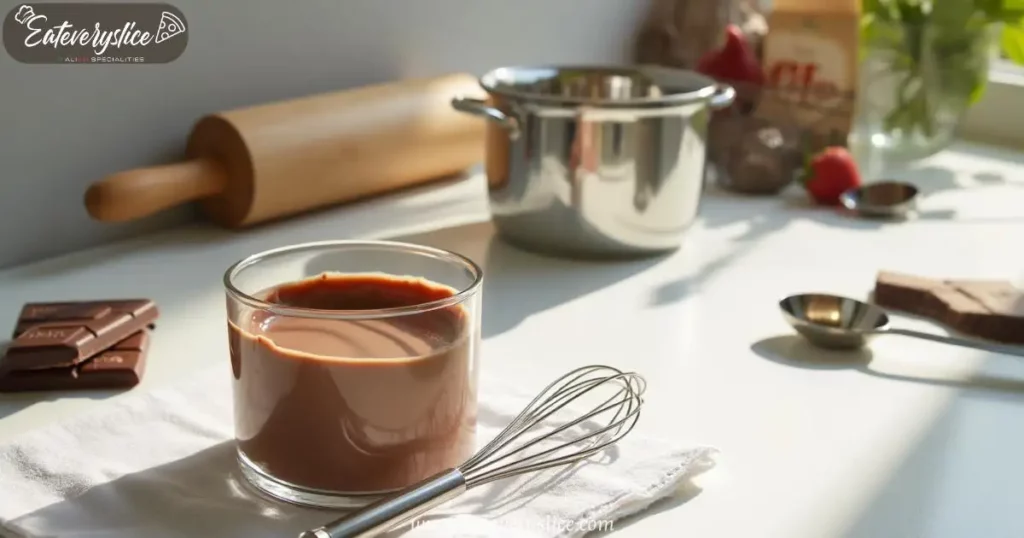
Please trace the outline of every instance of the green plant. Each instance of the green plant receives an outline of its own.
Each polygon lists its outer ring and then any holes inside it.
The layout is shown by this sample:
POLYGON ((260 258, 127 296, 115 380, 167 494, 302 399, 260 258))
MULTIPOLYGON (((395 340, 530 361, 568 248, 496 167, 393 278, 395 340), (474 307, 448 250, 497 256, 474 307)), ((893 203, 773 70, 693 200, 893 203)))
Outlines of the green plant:
POLYGON ((899 77, 893 107, 885 115, 882 128, 888 132, 899 131, 904 134, 918 133, 931 138, 936 132, 935 112, 940 105, 936 100, 941 98, 959 100, 965 109, 979 99, 985 91, 988 75, 988 62, 995 41, 1008 58, 1018 64, 1024 64, 1024 0, 862 0, 861 42, 866 54, 885 53, 887 72, 899 77))

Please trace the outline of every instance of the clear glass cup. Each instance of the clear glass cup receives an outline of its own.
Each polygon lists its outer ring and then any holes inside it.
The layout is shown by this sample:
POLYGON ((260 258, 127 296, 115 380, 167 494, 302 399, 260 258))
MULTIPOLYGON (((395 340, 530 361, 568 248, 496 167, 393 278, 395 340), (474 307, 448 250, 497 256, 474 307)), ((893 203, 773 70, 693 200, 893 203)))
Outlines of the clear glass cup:
POLYGON ((301 505, 337 508, 360 507, 385 494, 462 463, 475 449, 478 356, 483 271, 472 261, 455 253, 419 245, 382 241, 332 241, 291 246, 256 254, 234 264, 224 275, 233 384, 235 432, 239 465, 248 482, 270 497, 301 505))

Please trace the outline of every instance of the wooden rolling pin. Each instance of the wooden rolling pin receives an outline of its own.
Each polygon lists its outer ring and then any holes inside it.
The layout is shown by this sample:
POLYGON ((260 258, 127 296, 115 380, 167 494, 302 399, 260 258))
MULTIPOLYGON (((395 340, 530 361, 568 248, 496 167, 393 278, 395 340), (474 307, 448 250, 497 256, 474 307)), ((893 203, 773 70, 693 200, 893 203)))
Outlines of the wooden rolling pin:
POLYGON ((229 228, 243 227, 456 174, 483 160, 486 123, 454 110, 449 102, 456 95, 479 96, 482 92, 475 77, 464 73, 371 86, 230 111, 205 117, 196 123, 188 141, 188 161, 121 172, 92 185, 84 197, 90 216, 101 221, 130 221, 191 201, 201 201, 206 214, 215 222, 229 228))

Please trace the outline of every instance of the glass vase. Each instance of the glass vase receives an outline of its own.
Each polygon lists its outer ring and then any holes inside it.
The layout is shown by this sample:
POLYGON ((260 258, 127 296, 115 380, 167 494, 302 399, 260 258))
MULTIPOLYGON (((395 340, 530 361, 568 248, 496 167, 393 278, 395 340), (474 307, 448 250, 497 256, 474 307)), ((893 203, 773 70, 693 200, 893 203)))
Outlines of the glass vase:
POLYGON ((862 58, 858 99, 858 117, 851 144, 863 151, 872 151, 873 158, 888 162, 906 162, 926 157, 947 147, 954 139, 964 114, 983 92, 995 43, 996 29, 992 24, 939 25, 932 23, 915 24, 875 22, 865 26, 861 44, 862 58))

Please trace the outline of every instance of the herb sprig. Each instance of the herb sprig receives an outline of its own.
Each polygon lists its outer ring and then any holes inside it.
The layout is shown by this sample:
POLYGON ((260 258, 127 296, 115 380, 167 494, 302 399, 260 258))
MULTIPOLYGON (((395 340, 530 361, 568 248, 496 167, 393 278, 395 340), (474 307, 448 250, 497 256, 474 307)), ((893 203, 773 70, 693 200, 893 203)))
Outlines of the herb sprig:
POLYGON ((998 32, 998 45, 1008 58, 1018 64, 1024 64, 1024 0, 862 0, 862 43, 874 51, 884 50, 889 61, 886 70, 898 77, 893 108, 887 112, 883 120, 883 127, 887 132, 918 133, 927 137, 934 136, 937 128, 935 119, 941 103, 935 102, 946 97, 959 100, 965 107, 976 102, 984 93, 988 76, 987 69, 994 32, 998 32))

